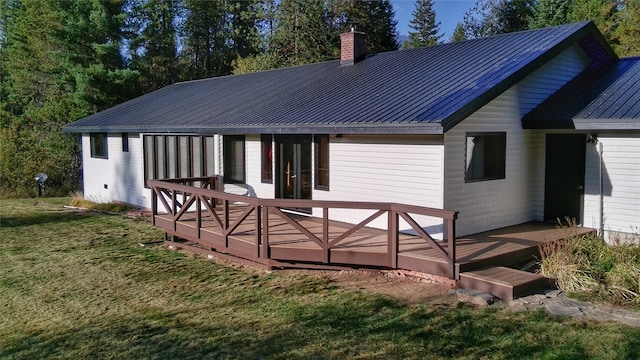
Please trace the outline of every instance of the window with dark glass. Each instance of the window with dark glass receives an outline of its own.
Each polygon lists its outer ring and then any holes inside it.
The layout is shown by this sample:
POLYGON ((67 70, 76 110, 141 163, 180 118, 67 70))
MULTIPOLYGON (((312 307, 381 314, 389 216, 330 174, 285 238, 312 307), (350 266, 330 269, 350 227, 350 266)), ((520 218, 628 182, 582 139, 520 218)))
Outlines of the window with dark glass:
POLYGON ((197 177, 208 175, 214 175, 214 140, 213 136, 165 135, 144 135, 143 140, 144 162, 144 170, 145 186, 147 180, 152 179, 180 178, 197 177))
POLYGON ((224 181, 227 183, 245 183, 245 138, 241 135, 236 135, 230 136, 228 135, 223 137, 223 157, 224 181))
POLYGON ((92 158, 102 158, 107 159, 108 155, 107 140, 108 138, 106 133, 90 133, 90 152, 92 158))
POLYGON ((263 183, 273 183, 273 154, 272 139, 272 135, 268 134, 262 134, 261 137, 261 179, 263 183))
POLYGON ((319 190, 329 190, 329 135, 315 135, 314 139, 315 147, 315 188, 319 190))
POLYGON ((122 133, 122 151, 125 152, 129 152, 129 138, 128 133, 122 133))
POLYGON ((469 182, 500 179, 505 179, 506 149, 506 133, 501 132, 499 133, 468 133, 466 137, 466 162, 465 181, 469 182))

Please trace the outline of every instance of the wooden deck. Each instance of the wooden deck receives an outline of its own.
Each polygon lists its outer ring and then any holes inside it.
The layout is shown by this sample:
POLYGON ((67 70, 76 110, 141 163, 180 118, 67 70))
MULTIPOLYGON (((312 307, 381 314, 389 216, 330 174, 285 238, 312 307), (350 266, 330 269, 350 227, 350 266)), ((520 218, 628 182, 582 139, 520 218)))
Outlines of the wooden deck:
MULTIPOLYGON (((178 188, 173 192, 156 188, 156 208, 159 201, 163 203, 166 213, 154 209, 153 222, 168 234, 166 244, 242 261, 268 268, 281 267, 322 268, 365 267, 411 270, 456 279, 460 286, 491 292, 507 300, 524 294, 532 289, 541 279, 532 274, 505 268, 539 258, 542 245, 572 236, 586 234, 594 230, 586 228, 559 228, 555 225, 533 222, 458 238, 450 230, 446 241, 436 241, 424 232, 417 235, 404 234, 398 231, 398 217, 413 222, 408 210, 446 217, 451 213, 403 207, 386 209, 382 204, 376 204, 378 216, 388 216, 390 231, 367 227, 368 220, 356 225, 328 219, 328 206, 346 206, 364 208, 365 204, 348 204, 306 201, 303 206, 316 205, 325 209, 323 219, 288 212, 281 208, 289 204, 286 200, 276 206, 268 200, 258 200, 222 194, 218 192, 204 196, 200 190, 187 195, 184 188, 178 188)), ((453 216, 446 227, 455 229, 453 216)), ((415 223, 413 229, 422 230, 415 223)))

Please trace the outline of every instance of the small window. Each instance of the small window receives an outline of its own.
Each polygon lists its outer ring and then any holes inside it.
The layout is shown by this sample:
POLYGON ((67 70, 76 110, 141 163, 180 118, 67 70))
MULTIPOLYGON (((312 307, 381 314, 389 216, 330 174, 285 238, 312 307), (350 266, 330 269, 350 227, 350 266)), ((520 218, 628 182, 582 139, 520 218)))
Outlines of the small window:
POLYGON ((129 152, 129 138, 128 133, 122 133, 122 151, 125 152, 129 152))
POLYGON ((329 190, 329 135, 315 135, 315 189, 322 190, 329 190))
POLYGON ((465 181, 468 182, 501 179, 505 179, 506 141, 506 133, 471 133, 466 135, 466 164, 465 181))
POLYGON ((90 149, 92 158, 101 158, 108 159, 107 138, 107 133, 90 133, 90 149))
POLYGON ((261 137, 261 179, 263 183, 273 183, 273 154, 272 139, 272 135, 268 134, 262 134, 261 137))
POLYGON ((223 136, 223 151, 224 173, 224 181, 227 183, 245 183, 245 145, 244 136, 240 135, 241 136, 223 136))

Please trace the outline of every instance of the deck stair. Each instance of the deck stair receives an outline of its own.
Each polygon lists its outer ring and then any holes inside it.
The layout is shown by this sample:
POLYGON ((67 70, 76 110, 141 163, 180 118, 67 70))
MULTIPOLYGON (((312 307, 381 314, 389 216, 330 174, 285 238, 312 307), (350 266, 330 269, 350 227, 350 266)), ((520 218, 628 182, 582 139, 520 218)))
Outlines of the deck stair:
POLYGON ((458 283, 459 287, 483 291, 499 297, 505 301, 511 301, 516 298, 530 294, 544 287, 547 283, 548 279, 541 275, 502 266, 495 266, 461 273, 458 283))

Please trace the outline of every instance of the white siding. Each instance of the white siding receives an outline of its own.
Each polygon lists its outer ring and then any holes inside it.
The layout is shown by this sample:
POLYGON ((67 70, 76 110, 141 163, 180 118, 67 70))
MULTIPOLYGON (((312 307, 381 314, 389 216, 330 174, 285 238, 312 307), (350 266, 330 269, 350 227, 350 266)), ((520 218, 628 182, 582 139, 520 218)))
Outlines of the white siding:
POLYGON ((122 138, 120 133, 108 134, 108 141, 107 145, 108 159, 91 158, 89 134, 83 134, 82 139, 84 195, 87 199, 98 202, 118 201, 137 206, 150 208, 149 190, 143 188, 142 139, 138 134, 129 134, 129 152, 122 152, 122 138))
POLYGON ((246 177, 247 190, 249 195, 262 198, 273 198, 275 193, 273 184, 266 183, 262 183, 261 178, 261 142, 260 135, 247 135, 245 138, 245 155, 246 177))
POLYGON ((610 231, 640 235, 640 134, 634 133, 610 135, 599 134, 598 139, 599 145, 587 146, 587 156, 585 170, 584 225, 600 229, 600 199, 599 164, 598 147, 602 146, 603 209, 604 217, 604 228, 607 239, 613 242, 615 236, 609 236, 610 231))
POLYGON ((542 220, 544 195, 544 133, 537 131, 523 130, 520 119, 525 114, 575 76, 587 66, 589 60, 580 48, 576 45, 561 54, 516 85, 509 89, 445 134, 445 183, 444 208, 459 211, 457 226, 457 235, 461 236, 536 220, 542 220), (465 165, 465 144, 467 132, 506 132, 506 160, 505 179, 465 183, 464 179, 465 165))
MULTIPOLYGON (((402 203, 443 209, 443 153, 442 136, 366 136, 346 135, 340 138, 331 135, 329 163, 330 169, 329 191, 314 190, 313 198, 317 200, 333 200, 402 203)), ((360 222, 373 213, 369 211, 341 210, 330 210, 330 218, 353 223, 360 222)), ((442 220, 430 218, 426 219, 419 219, 420 225, 427 227, 434 226, 429 231, 440 238, 442 230, 442 220)), ((382 228, 387 227, 387 219, 383 216, 370 225, 382 228)), ((406 223, 400 222, 401 229, 407 229, 406 223)))

